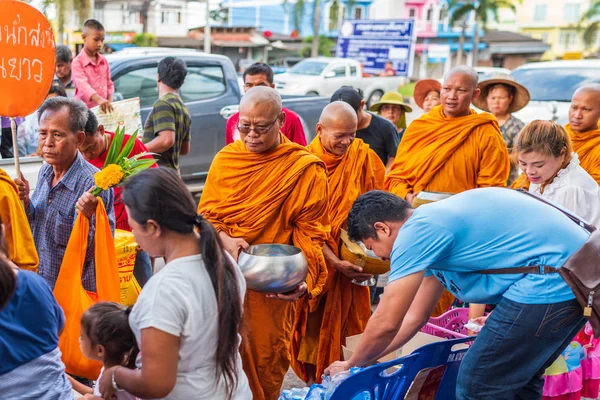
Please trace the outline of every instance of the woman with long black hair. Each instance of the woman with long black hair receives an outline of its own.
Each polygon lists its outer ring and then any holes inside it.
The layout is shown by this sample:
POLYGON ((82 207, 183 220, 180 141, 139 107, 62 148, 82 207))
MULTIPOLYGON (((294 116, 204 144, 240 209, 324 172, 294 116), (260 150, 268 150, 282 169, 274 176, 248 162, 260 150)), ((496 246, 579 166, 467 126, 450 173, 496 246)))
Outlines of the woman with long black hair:
POLYGON ((197 214, 193 198, 175 171, 165 168, 145 171, 129 179, 125 185, 122 198, 127 210, 130 225, 139 246, 153 257, 165 257, 166 265, 148 281, 131 313, 129 322, 141 350, 141 368, 134 370, 118 367, 105 370, 100 383, 100 390, 104 399, 109 399, 120 388, 139 398, 194 399, 252 399, 247 379, 242 369, 238 348, 240 340, 238 333, 242 315, 242 300, 245 290, 245 282, 240 270, 230 256, 226 254, 216 231, 210 223, 197 214))

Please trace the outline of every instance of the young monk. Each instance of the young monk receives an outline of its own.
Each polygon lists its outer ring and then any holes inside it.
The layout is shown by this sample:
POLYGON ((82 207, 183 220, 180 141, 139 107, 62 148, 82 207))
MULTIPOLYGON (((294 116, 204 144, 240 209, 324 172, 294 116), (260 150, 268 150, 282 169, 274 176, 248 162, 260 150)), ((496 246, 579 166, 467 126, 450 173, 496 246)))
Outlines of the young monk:
MULTIPOLYGON (((387 176, 385 184, 387 190, 405 199, 411 204, 420 191, 458 193, 478 187, 505 186, 509 175, 510 162, 508 152, 495 117, 490 114, 478 114, 470 109, 470 105, 481 93, 477 87, 478 75, 472 67, 459 66, 450 70, 445 78, 441 94, 441 104, 412 123, 406 131, 399 147, 398 155, 390 172, 387 176)), ((433 314, 439 315, 447 310, 453 299, 447 292, 433 314)), ((475 317, 483 315, 483 307, 480 315, 472 315, 475 317)))
POLYGON ((581 87, 574 93, 569 113, 569 123, 565 127, 570 136, 573 143, 574 151, 578 154, 581 166, 600 184, 600 127, 599 123, 600 117, 600 84, 589 84, 581 87))
POLYGON ((9 260, 16 264, 19 268, 37 272, 39 260, 32 234, 26 214, 20 201, 18 189, 15 183, 4 170, 0 169, 0 217, 4 223, 6 230, 5 237, 7 249, 0 249, 0 252, 4 251, 7 255, 9 260))
POLYGON ((311 310, 316 309, 316 299, 322 290, 327 278, 327 270, 322 250, 329 233, 329 223, 327 209, 327 178, 324 163, 303 147, 290 141, 280 132, 285 120, 279 94, 271 87, 255 87, 247 92, 241 100, 238 129, 242 138, 220 150, 211 166, 198 210, 218 231, 225 248, 237 259, 240 251, 250 245, 270 243, 290 244, 300 248, 308 261, 309 271, 306 281, 290 293, 267 296, 249 289, 245 296, 241 351, 244 368, 255 400, 274 400, 278 398, 284 376, 289 369, 290 359, 289 351, 296 311, 296 301, 304 296, 311 310))
MULTIPOLYGON (((324 108, 316 128, 317 136, 308 147, 308 150, 321 159, 326 164, 329 187, 329 201, 328 210, 331 226, 331 233, 323 249, 328 271, 327 283, 323 292, 317 299, 319 307, 313 312, 308 313, 308 321, 305 333, 299 331, 295 332, 292 348, 292 364, 297 375, 310 384, 320 379, 326 367, 333 362, 342 359, 341 349, 346 337, 362 333, 371 314, 369 288, 353 284, 351 280, 364 281, 372 276, 362 272, 362 268, 340 257, 341 229, 345 227, 347 217, 353 202, 359 196, 368 191, 382 188, 385 174, 385 166, 375 152, 360 139, 356 139, 357 119, 356 113, 350 105, 341 101, 335 101, 324 108)), ((308 312, 308 303, 303 301, 303 314, 308 312)))

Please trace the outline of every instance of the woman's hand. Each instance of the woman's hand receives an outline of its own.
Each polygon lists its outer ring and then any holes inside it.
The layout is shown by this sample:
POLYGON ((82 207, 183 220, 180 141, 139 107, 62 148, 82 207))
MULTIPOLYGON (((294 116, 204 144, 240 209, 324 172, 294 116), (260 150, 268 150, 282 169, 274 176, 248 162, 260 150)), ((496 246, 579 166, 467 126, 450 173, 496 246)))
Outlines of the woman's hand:
POLYGON ((116 392, 112 384, 112 379, 114 371, 120 367, 116 366, 117 367, 112 367, 103 371, 102 376, 99 382, 98 381, 99 390, 104 400, 112 400, 112 399, 116 392))

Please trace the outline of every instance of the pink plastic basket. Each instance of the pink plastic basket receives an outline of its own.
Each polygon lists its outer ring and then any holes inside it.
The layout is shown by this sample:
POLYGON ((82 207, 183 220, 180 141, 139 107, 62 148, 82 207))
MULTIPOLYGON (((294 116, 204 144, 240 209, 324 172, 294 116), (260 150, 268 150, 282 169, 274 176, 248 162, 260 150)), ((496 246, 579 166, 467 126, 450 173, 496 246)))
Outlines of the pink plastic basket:
POLYGON ((450 310, 438 317, 431 317, 429 321, 421 330, 422 332, 439 337, 450 339, 468 337, 467 330, 463 327, 468 321, 468 308, 458 308, 450 310))

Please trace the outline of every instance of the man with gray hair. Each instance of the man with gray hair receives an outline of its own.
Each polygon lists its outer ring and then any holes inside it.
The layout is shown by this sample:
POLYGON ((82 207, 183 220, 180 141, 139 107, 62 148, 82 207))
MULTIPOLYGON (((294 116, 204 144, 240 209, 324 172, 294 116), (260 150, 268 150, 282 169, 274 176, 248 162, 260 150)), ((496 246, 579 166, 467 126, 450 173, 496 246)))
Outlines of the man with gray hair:
MULTIPOLYGON (((14 180, 18 186, 20 197, 24 204, 40 260, 38 272, 53 289, 57 279, 76 216, 80 212, 90 219, 90 228, 82 280, 85 289, 94 292, 96 288, 94 257, 95 212, 98 199, 88 191, 94 186, 94 176, 99 170, 87 162, 78 151, 78 147, 83 143, 85 135, 84 130, 87 120, 87 108, 82 101, 56 96, 45 101, 39 109, 39 142, 45 164, 39 172, 37 186, 30 198, 30 184, 24 177, 14 180)), ((105 205, 111 227, 114 231, 113 191, 110 189, 99 194, 105 205)))
MULTIPOLYGON (((71 66, 72 62, 72 54, 71 50, 68 46, 64 45, 60 45, 56 47, 56 58, 55 77, 58 82, 66 89, 70 89, 74 90, 75 86, 72 80, 71 66)), ((69 97, 73 97, 74 92, 70 92, 69 97)))

